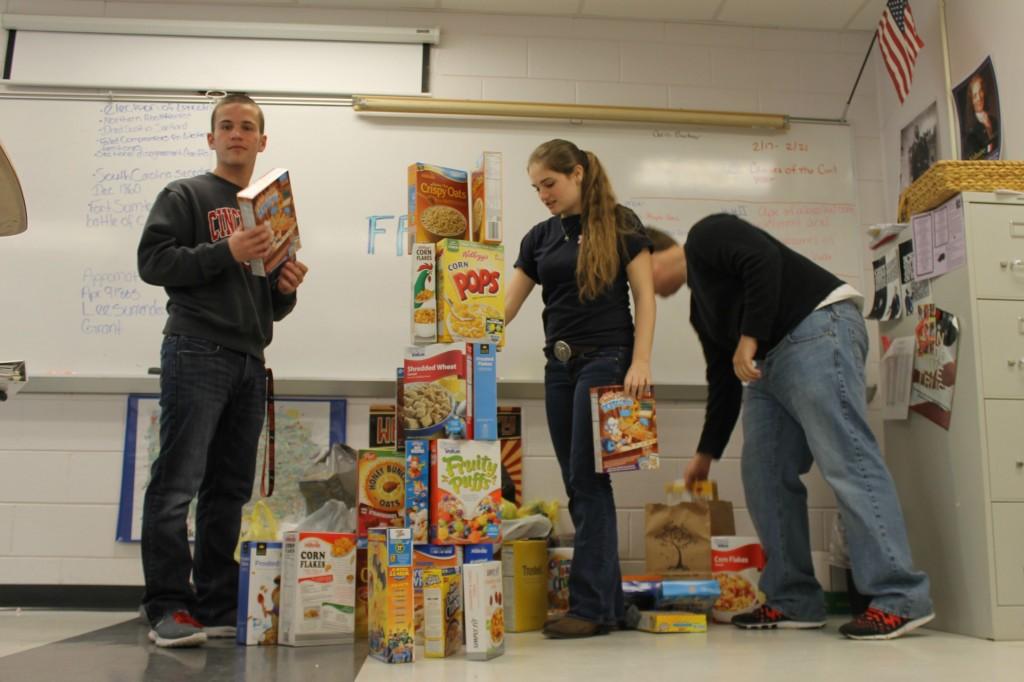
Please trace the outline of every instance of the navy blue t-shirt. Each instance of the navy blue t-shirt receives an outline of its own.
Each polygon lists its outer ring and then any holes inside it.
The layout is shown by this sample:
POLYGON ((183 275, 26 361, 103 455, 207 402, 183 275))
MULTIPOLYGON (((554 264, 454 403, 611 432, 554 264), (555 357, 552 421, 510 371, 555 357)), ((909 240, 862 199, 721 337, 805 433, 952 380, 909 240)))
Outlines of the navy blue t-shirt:
POLYGON ((545 334, 545 350, 549 351, 557 340, 580 346, 633 346, 634 332, 626 267, 644 249, 653 250, 652 244, 636 213, 619 205, 620 231, 623 237, 623 251, 620 255, 620 271, 613 283, 594 299, 581 302, 576 279, 576 269, 581 235, 585 239, 586 228, 581 226, 581 217, 577 215, 562 218, 555 216, 533 227, 522 239, 519 255, 514 266, 521 269, 530 279, 541 285, 544 308, 542 316, 545 334))

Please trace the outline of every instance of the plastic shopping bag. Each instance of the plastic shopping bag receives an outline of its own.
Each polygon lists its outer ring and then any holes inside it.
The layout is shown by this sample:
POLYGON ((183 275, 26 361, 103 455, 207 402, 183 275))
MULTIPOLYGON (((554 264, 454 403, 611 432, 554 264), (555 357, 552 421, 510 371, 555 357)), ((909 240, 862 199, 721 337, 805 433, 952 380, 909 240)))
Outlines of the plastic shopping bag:
POLYGON ((240 550, 242 542, 246 541, 261 542, 269 542, 279 540, 280 536, 277 520, 266 501, 261 499, 255 502, 248 518, 243 518, 241 532, 234 553, 234 561, 240 561, 240 550))

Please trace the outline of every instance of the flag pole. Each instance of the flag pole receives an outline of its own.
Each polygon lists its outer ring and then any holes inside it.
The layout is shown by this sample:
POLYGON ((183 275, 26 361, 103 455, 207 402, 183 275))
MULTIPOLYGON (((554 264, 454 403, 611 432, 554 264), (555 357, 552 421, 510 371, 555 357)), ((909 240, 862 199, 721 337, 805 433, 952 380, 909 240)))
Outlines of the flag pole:
POLYGON ((867 62, 870 57, 873 48, 877 40, 878 34, 877 30, 873 33, 873 37, 860 68, 857 77, 843 111, 840 119, 843 123, 847 123, 847 114, 867 62))

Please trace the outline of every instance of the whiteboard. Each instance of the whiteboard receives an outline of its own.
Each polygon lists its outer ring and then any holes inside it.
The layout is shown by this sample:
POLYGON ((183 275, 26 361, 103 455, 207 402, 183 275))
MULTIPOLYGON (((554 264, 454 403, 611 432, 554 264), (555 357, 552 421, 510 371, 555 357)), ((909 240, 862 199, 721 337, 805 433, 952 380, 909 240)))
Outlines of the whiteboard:
MULTIPOLYGON (((633 207, 645 222, 669 231, 682 241, 695 220, 717 211, 736 212, 860 288, 861 251, 848 127, 802 124, 780 132, 694 129, 589 123, 435 119, 356 115, 349 107, 265 105, 269 142, 255 173, 280 165, 291 170, 303 243, 300 257, 311 268, 294 313, 276 326, 267 361, 281 378, 355 381, 392 380, 408 343, 409 257, 404 254, 407 164, 417 161, 470 169, 481 150, 503 152, 507 273, 514 262, 524 233, 547 216, 524 173, 527 156, 538 143, 553 137, 567 137, 602 158, 621 202, 633 207)), ((24 185, 30 228, 21 235, 0 239, 0 313, 5 321, 0 339, 0 357, 27 360, 32 375, 139 376, 158 363, 165 299, 163 291, 140 282, 136 269, 136 247, 150 204, 167 181, 212 169, 213 158, 204 141, 210 115, 207 104, 20 100, 0 98, 0 136, 24 185)), ((659 300, 653 366, 655 384, 698 385, 705 383, 703 355, 688 322, 688 296, 685 289, 672 299, 659 300)), ((542 381, 543 369, 540 291, 537 287, 508 331, 507 345, 498 360, 500 380, 542 381)))

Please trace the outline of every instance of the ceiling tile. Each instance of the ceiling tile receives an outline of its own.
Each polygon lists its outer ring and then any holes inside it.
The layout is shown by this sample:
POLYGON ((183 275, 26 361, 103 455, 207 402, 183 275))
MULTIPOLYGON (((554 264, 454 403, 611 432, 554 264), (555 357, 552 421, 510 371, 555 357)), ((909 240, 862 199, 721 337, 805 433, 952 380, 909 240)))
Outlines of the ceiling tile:
MULTIPOLYGON (((413 10, 428 9, 436 9, 438 0, 283 0, 287 2, 293 2, 301 6, 310 6, 346 9, 402 10, 407 9, 413 10)), ((258 5, 260 0, 254 0, 258 5)))
POLYGON ((764 0, 724 0, 722 8, 716 18, 721 21, 750 25, 796 28, 837 30, 845 28, 853 16, 860 11, 864 0, 772 0, 768 3, 764 0))
POLYGON ((506 0, 440 0, 440 8, 447 10, 470 12, 566 16, 575 16, 579 6, 579 0, 517 0, 513 2, 506 0))
POLYGON ((688 0, 684 2, 677 0, 583 0, 580 15, 594 17, 610 17, 628 19, 683 21, 713 21, 716 10, 723 0, 688 0))
POLYGON ((854 30, 874 31, 876 28, 883 12, 884 6, 881 2, 877 2, 866 1, 863 7, 851 21, 847 28, 854 30))

